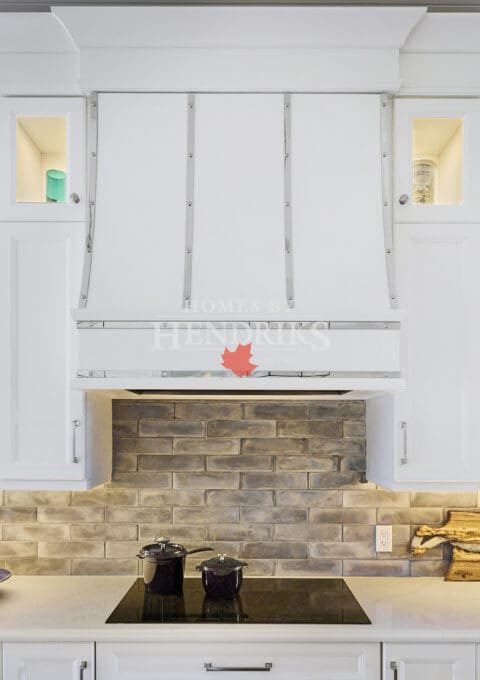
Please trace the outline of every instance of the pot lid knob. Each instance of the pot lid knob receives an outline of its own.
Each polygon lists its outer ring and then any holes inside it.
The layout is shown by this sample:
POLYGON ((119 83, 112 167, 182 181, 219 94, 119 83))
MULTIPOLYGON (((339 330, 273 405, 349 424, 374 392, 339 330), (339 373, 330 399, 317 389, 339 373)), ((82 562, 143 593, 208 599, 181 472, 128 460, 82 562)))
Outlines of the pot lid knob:
POLYGON ((153 541, 158 544, 161 549, 165 550, 168 544, 172 543, 171 542, 170 538, 164 537, 155 537, 154 536, 153 541))
POLYGON ((222 554, 218 554, 218 560, 220 563, 224 563, 226 561, 227 555, 228 554, 224 553, 222 554))

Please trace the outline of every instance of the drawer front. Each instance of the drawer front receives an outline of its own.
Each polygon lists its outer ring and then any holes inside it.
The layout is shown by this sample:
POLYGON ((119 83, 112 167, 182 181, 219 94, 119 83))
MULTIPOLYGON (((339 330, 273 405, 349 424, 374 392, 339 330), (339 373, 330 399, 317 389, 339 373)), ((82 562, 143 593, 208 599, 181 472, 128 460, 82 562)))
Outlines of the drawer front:
POLYGON ((97 680, 180 680, 311 680, 380 680, 380 644, 323 643, 319 644, 281 644, 241 643, 235 644, 189 643, 99 644, 97 646, 97 680))

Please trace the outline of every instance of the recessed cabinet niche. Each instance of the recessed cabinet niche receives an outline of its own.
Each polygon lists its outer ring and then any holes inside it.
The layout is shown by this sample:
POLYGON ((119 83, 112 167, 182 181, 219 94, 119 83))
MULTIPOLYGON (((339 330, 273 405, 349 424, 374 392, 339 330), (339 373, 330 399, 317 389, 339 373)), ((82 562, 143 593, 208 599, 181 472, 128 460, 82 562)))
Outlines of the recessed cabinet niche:
POLYGON ((480 222, 480 193, 478 189, 480 178, 480 102, 472 99, 405 99, 394 100, 394 141, 395 183, 394 202, 397 222, 435 223, 450 222, 480 222))
POLYGON ((2 98, 0 102, 0 147, 6 151, 0 156, 0 220, 43 221, 68 221, 85 219, 87 203, 85 193, 85 98, 2 98))

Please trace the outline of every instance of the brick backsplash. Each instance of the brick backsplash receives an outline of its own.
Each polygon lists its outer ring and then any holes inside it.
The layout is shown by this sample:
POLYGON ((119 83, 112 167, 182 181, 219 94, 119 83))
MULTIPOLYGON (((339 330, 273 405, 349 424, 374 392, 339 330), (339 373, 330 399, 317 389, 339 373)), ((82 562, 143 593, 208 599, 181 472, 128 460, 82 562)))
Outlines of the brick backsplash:
MULTIPOLYGON (((413 560, 408 547, 414 529, 421 523, 441 524, 449 507, 478 508, 478 493, 389 492, 365 481, 365 404, 361 401, 278 401, 250 400, 144 401, 138 399, 113 401, 113 482, 86 492, 1 491, 0 521, 2 525, 0 564, 18 574, 141 574, 141 566, 135 556, 139 548, 157 535, 166 535, 191 547, 209 544, 217 550, 245 558, 249 563, 249 575, 308 576, 369 575, 419 576, 444 574, 447 564, 442 546, 428 552, 423 558, 413 560), (393 524, 393 553, 376 554, 374 547, 374 524, 393 524)), ((186 561, 189 574, 201 557, 193 556, 186 561)))

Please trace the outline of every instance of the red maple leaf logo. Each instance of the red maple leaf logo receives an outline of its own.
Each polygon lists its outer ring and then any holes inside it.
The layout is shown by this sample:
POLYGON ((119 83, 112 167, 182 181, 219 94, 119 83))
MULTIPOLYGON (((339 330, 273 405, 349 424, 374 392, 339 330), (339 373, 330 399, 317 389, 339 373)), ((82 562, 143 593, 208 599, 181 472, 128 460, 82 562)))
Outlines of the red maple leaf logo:
POLYGON ((240 342, 234 351, 229 351, 226 346, 224 353, 221 355, 223 360, 222 364, 225 368, 229 369, 239 377, 249 376, 257 366, 257 365, 251 363, 250 358, 252 357, 251 348, 251 343, 243 345, 240 342))

